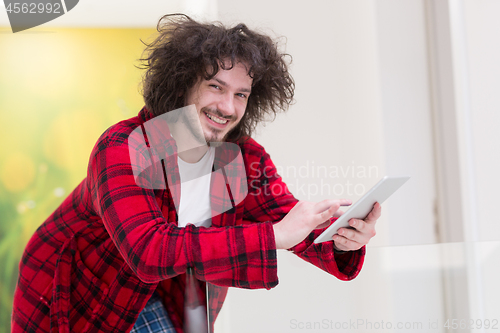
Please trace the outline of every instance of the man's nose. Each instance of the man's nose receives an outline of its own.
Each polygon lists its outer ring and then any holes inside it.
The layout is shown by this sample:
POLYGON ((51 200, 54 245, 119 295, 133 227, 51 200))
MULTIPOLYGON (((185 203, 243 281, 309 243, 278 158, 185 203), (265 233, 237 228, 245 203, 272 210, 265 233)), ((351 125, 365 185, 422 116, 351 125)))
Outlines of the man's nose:
POLYGON ((232 116, 235 114, 235 110, 234 99, 233 95, 228 93, 229 94, 225 94, 221 95, 221 99, 219 100, 218 107, 219 111, 222 112, 223 116, 232 116))

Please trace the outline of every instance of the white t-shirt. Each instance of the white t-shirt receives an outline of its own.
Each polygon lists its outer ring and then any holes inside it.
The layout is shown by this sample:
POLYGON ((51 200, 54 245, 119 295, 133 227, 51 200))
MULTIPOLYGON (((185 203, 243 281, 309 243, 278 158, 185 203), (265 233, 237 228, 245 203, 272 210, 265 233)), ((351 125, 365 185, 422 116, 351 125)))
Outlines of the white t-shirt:
MULTIPOLYGON (((210 186, 212 170, 215 154, 215 148, 211 147, 197 163, 188 163, 184 161, 179 157, 177 159, 181 181, 181 195, 179 207, 178 222, 178 227, 184 227, 188 224, 193 224, 196 226, 211 227, 211 219, 210 186)), ((207 320, 207 311, 203 304, 193 308, 185 307, 185 326, 184 328, 186 333, 204 333, 208 331, 207 320)), ((186 285, 186 293, 194 293, 196 296, 196 291, 192 286, 186 285)))
POLYGON ((213 163, 215 156, 215 148, 210 147, 205 154, 197 163, 188 163, 184 161, 179 157, 177 159, 181 181, 181 195, 179 207, 178 222, 178 227, 184 227, 188 224, 192 224, 196 226, 211 227, 211 221, 210 186, 213 163))

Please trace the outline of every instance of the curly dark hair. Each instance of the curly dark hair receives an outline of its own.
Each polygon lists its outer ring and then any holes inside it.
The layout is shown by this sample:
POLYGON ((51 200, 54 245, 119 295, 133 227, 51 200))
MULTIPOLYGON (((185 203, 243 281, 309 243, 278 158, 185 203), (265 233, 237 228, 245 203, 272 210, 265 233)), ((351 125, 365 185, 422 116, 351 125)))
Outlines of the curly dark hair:
POLYGON ((246 25, 241 23, 231 28, 226 28, 219 22, 212 24, 200 23, 183 14, 171 14, 162 17, 157 26, 158 35, 154 41, 146 45, 139 68, 146 70, 142 82, 142 93, 147 109, 155 116, 177 109, 184 106, 186 93, 197 81, 200 76, 208 80, 212 79, 220 69, 231 69, 236 62, 243 62, 249 65, 249 75, 253 78, 252 91, 249 97, 245 113, 240 122, 226 137, 226 141, 236 141, 243 137, 250 137, 258 123, 267 119, 268 114, 275 117, 278 112, 287 110, 293 99, 295 86, 294 81, 288 70, 288 64, 285 60, 288 54, 279 52, 277 43, 268 36, 251 30, 246 25))

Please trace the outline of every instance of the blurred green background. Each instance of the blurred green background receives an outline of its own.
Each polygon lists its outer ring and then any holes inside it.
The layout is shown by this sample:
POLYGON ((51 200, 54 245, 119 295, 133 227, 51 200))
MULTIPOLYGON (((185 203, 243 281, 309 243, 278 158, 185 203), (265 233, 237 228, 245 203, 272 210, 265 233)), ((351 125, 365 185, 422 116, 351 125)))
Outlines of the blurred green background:
POLYGON ((149 41, 155 33, 155 29, 76 29, 36 28, 13 34, 9 28, 0 28, 0 262, 0 332, 10 332, 10 320, 13 296, 18 274, 18 264, 25 246, 34 231, 46 219, 85 176, 90 153, 97 139, 104 130, 118 121, 135 116, 144 104, 139 92, 142 71, 136 68, 144 46, 140 40, 149 41))

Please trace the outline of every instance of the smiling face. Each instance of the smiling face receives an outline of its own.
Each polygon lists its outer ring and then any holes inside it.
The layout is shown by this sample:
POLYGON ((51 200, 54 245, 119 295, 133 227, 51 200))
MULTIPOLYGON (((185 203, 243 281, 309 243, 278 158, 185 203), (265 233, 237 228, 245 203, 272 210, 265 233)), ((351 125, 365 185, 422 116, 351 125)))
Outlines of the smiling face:
POLYGON ((212 79, 208 80, 201 78, 193 87, 188 90, 186 100, 186 105, 194 104, 196 107, 204 135, 207 142, 220 142, 224 141, 228 134, 241 120, 245 112, 252 85, 252 79, 248 74, 248 68, 242 63, 235 63, 232 69, 226 70, 221 68, 218 72, 212 79))

